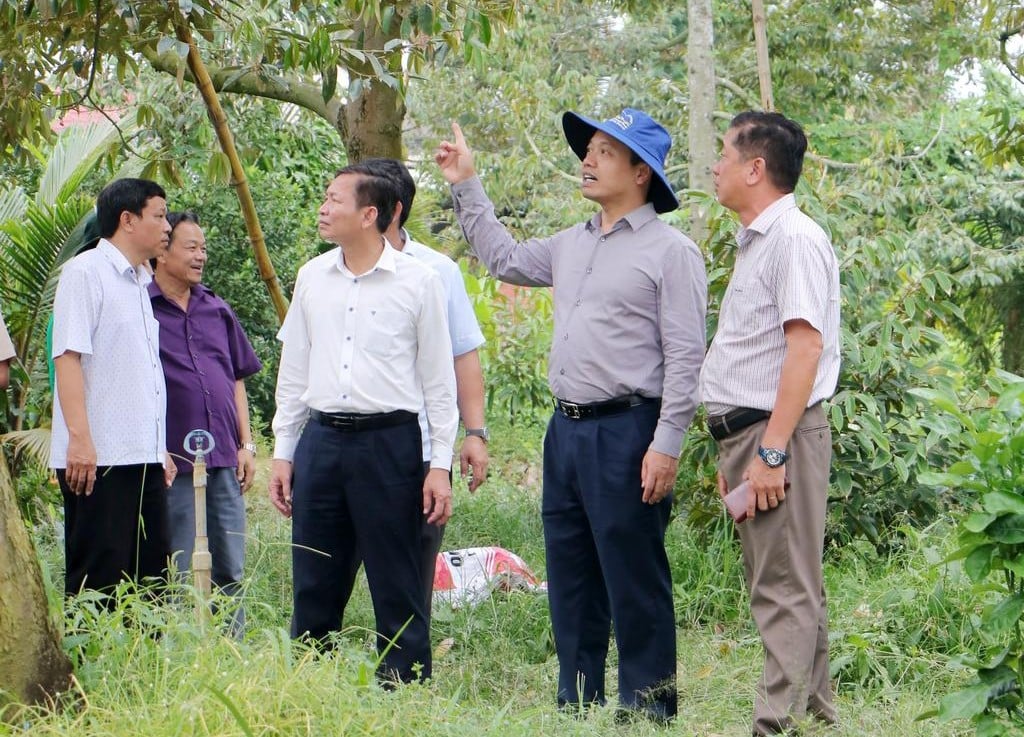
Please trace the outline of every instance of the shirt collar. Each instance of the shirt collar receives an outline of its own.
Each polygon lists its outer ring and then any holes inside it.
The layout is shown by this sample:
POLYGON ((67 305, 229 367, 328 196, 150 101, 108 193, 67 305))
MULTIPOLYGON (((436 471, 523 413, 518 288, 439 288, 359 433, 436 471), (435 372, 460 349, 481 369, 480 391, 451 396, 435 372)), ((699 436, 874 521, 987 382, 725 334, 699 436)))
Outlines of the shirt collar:
MULTIPOLYGON (((204 297, 208 294, 212 294, 212 291, 203 283, 190 286, 190 298, 200 298, 204 297)), ((147 287, 148 293, 150 297, 160 297, 166 300, 166 296, 163 292, 155 278, 148 283, 147 287)))
MULTIPOLYGON (((381 236, 383 246, 383 250, 373 268, 368 271, 367 274, 373 273, 379 271, 387 271, 393 273, 397 272, 396 250, 390 244, 384 236, 381 236)), ((337 249, 336 267, 344 274, 355 277, 356 275, 351 272, 345 265, 343 257, 343 253, 340 246, 337 249)))
POLYGON ((96 250, 103 255, 118 273, 129 277, 143 285, 148 285, 152 280, 150 273, 142 264, 133 267, 122 252, 107 239, 101 238, 98 243, 96 250))
POLYGON ((738 232, 737 239, 741 246, 749 244, 756 235, 763 235, 768 232, 778 219, 786 212, 797 207, 794 194, 789 193, 776 200, 757 216, 749 225, 738 232))
MULTIPOLYGON (((625 221, 633 231, 637 231, 651 221, 657 218, 657 214, 652 203, 648 202, 622 217, 618 222, 613 225, 613 230, 617 228, 619 223, 625 221)), ((599 230, 601 226, 601 213, 598 212, 587 222, 586 226, 589 231, 599 230)))

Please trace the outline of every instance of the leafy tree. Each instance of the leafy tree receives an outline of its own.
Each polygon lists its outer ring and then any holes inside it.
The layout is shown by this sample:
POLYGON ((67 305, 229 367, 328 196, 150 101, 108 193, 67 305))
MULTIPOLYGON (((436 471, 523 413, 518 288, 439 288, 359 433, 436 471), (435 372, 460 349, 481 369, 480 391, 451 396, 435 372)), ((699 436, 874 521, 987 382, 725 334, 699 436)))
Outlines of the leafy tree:
POLYGON ((960 398, 947 392, 917 391, 917 395, 937 407, 950 419, 946 431, 971 450, 945 472, 929 474, 926 480, 941 487, 964 489, 973 498, 972 511, 961 522, 959 536, 960 546, 950 559, 962 561, 964 569, 975 585, 980 606, 979 649, 964 656, 975 675, 965 687, 943 698, 936 714, 940 720, 970 719, 979 736, 990 737, 1019 734, 1024 727, 1024 496, 1019 485, 1024 469, 1024 379, 1004 373, 987 384, 969 411, 962 409, 960 398))
POLYGON ((58 0, 28 4, 1 1, 0 47, 9 50, 0 79, 0 140, 5 144, 21 140, 27 130, 46 137, 54 109, 99 102, 101 89, 114 80, 121 85, 138 74, 141 58, 154 69, 193 82, 192 72, 183 68, 188 43, 174 31, 174 20, 181 12, 201 37, 200 50, 217 91, 264 97, 292 103, 326 120, 337 130, 352 161, 371 155, 400 156, 405 86, 411 75, 423 70, 425 64, 457 47, 474 59, 489 42, 493 33, 512 20, 516 3, 503 0, 464 3, 451 0, 368 2, 353 0, 243 3, 232 0, 180 0, 164 3, 118 0, 90 3, 83 0, 58 0))

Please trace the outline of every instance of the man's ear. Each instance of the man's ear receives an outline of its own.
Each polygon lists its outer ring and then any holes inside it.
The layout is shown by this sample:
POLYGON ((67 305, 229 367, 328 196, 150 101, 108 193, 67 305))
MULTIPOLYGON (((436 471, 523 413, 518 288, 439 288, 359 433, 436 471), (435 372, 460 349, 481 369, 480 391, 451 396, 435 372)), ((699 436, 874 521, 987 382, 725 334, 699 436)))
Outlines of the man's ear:
POLYGON ((635 178, 636 183, 641 185, 650 182, 653 176, 652 171, 649 165, 645 163, 641 163, 636 167, 635 178))
POLYGON ((120 214, 118 224, 119 229, 123 229, 128 232, 134 231, 134 214, 127 210, 123 210, 120 214))
POLYGON ((747 184, 751 185, 755 185, 762 181, 767 176, 765 159, 762 157, 755 157, 749 160, 748 165, 747 184))
POLYGON ((401 215, 403 211, 403 206, 401 201, 397 201, 395 205, 394 213, 392 219, 391 223, 399 223, 401 215))
POLYGON ((362 209, 362 227, 367 228, 375 226, 378 213, 377 207, 373 205, 369 205, 362 209))

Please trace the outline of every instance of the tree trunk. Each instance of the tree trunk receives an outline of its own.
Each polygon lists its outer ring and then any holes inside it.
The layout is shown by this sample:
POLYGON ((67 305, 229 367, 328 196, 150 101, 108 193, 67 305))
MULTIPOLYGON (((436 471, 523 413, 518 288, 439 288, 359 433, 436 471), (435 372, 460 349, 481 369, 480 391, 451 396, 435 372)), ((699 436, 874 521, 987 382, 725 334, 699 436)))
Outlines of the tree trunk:
POLYGON ((363 85, 359 95, 344 106, 339 117, 338 128, 349 162, 354 163, 367 158, 380 157, 403 159, 402 128, 405 115, 405 106, 397 91, 377 79, 363 85))
POLYGON ((1002 369, 1020 375, 1024 372, 1024 336, 1022 322, 1022 314, 1024 314, 1024 299, 1020 298, 1022 284, 1020 280, 1015 280, 1002 288, 1010 291, 1011 296, 1008 305, 1005 309, 1002 330, 1002 369))
POLYGON ((774 105, 766 24, 766 15, 763 0, 752 0, 752 11, 758 73, 762 107, 765 111, 770 112, 774 111, 774 105))
POLYGON ((71 663, 60 647, 58 633, 48 614, 48 606, 38 560, 14 498, 12 481, 5 461, 0 457, 0 695, 0 715, 6 722, 18 719, 16 703, 44 703, 69 689, 72 670, 71 663))
POLYGON ((187 63, 206 106, 223 152, 229 161, 232 175, 231 180, 237 195, 250 241, 259 270, 275 308, 279 321, 283 323, 288 307, 267 250, 265 241, 245 172, 238 155, 227 119, 211 80, 193 39, 187 19, 177 14, 174 21, 177 38, 189 46, 187 63))
MULTIPOLYGON (((688 5, 688 38, 687 55, 688 85, 690 100, 688 140, 689 146, 689 185, 691 189, 705 192, 710 194, 714 192, 713 176, 711 170, 715 160, 716 145, 714 121, 716 86, 713 46, 714 41, 712 4, 711 0, 689 0, 688 5)), ((691 236, 699 245, 708 238, 706 208, 697 203, 691 208, 691 236)))
MULTIPOLYGON (((391 87, 375 76, 373 67, 367 64, 362 66, 354 65, 350 66, 350 76, 362 75, 363 83, 357 96, 351 99, 342 107, 336 124, 347 154, 348 161, 354 163, 367 158, 380 157, 403 159, 402 130, 406 110, 403 99, 398 90, 391 87)), ((396 38, 402 19, 397 12, 391 23, 389 32, 385 32, 377 23, 371 20, 369 24, 357 24, 355 31, 364 37, 363 48, 370 51, 383 49, 387 42, 396 38)), ((396 77, 401 75, 401 69, 388 69, 396 77)))

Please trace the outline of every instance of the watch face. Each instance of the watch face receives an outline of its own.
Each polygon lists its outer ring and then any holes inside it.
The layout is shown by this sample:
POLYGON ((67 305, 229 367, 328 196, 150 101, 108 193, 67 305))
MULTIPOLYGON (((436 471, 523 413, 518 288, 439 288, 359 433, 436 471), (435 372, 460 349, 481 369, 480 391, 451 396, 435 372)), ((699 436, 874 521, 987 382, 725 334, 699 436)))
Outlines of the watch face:
POLYGON ((768 448, 761 448, 760 455, 765 464, 772 468, 778 467, 784 464, 786 459, 786 454, 778 449, 768 448))

